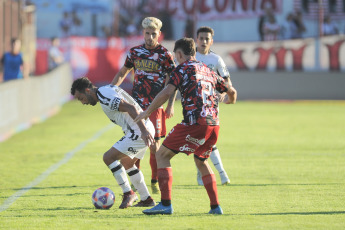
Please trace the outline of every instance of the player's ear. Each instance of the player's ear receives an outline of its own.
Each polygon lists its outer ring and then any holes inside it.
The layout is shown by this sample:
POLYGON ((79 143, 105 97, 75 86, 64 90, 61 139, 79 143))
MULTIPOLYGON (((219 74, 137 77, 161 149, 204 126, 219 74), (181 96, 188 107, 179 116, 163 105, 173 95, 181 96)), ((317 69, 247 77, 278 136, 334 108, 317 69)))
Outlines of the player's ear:
POLYGON ((85 91, 85 93, 90 93, 90 88, 86 88, 85 91))

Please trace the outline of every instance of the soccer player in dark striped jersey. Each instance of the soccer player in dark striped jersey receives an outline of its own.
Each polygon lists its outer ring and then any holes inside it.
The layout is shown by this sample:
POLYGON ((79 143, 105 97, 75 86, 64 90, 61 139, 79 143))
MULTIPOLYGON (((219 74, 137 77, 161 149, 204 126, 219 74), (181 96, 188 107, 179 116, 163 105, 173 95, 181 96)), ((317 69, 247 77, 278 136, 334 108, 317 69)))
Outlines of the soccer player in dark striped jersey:
MULTIPOLYGON (((161 33, 162 22, 158 18, 152 17, 147 17, 142 22, 143 32, 145 43, 130 49, 123 67, 118 71, 111 84, 119 86, 123 81, 129 72, 133 69, 135 73, 132 92, 132 96, 144 111, 147 108, 156 96, 165 86, 170 74, 175 67, 172 54, 164 47, 158 43, 158 39, 161 33)), ((150 119, 155 127, 155 142, 150 148, 150 164, 152 173, 151 184, 152 193, 158 194, 159 192, 157 173, 157 166, 155 154, 160 145, 160 139, 166 136, 166 130, 165 119, 173 116, 173 107, 176 94, 170 98, 170 99, 165 111, 162 106, 158 108, 151 114, 150 119)))
POLYGON ((155 98, 148 108, 137 117, 134 121, 139 122, 146 119, 157 108, 166 102, 169 97, 179 90, 181 94, 181 103, 183 107, 183 121, 179 124, 175 125, 166 138, 157 152, 156 155, 158 170, 158 179, 161 192, 161 203, 150 209, 144 210, 143 213, 148 215, 165 214, 173 214, 172 199, 172 187, 173 175, 170 160, 180 152, 190 155, 193 154, 195 163, 202 175, 203 183, 209 197, 211 209, 208 214, 223 214, 218 198, 216 179, 214 174, 207 160, 213 147, 217 141, 219 129, 218 106, 218 98, 216 90, 221 93, 226 92, 228 99, 226 103, 230 104, 236 102, 236 90, 225 83, 224 79, 214 72, 201 62, 195 59, 195 44, 192 38, 184 38, 175 42, 174 52, 176 59, 180 64, 174 70, 167 85, 155 98))
MULTIPOLYGON (((222 58, 218 55, 213 52, 210 48, 213 43, 214 30, 209 27, 201 27, 197 31, 196 45, 197 44, 196 60, 203 62, 208 67, 212 70, 220 75, 225 81, 229 87, 233 87, 230 78, 230 74, 222 58)), ((211 153, 210 158, 212 162, 217 170, 220 176, 222 185, 230 184, 230 180, 228 175, 225 170, 220 156, 219 151, 216 146, 214 146, 211 153)), ((204 185, 202 180, 200 170, 197 173, 197 183, 200 185, 204 185)), ((219 95, 221 101, 224 100, 225 93, 219 95)))

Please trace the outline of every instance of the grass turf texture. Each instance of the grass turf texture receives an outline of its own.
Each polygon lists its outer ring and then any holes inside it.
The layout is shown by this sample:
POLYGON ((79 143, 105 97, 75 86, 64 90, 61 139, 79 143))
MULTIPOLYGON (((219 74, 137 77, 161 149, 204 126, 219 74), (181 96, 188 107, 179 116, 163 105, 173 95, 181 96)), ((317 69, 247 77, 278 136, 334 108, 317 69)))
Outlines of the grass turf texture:
MULTIPOLYGON (((0 229, 243 229, 344 229, 345 205, 345 102, 239 102, 235 105, 221 105, 221 128, 217 146, 220 151, 224 165, 231 179, 231 186, 218 186, 219 199, 225 215, 219 216, 211 216, 206 214, 209 210, 209 202, 205 188, 196 184, 196 172, 192 156, 188 157, 181 153, 172 160, 174 180, 173 185, 173 206, 175 211, 172 216, 145 216, 141 211, 145 208, 130 208, 123 210, 118 209, 121 199, 121 191, 110 171, 104 164, 102 160, 103 153, 122 136, 121 128, 116 126, 75 154, 67 163, 63 165, 13 203, 8 209, 0 213, 0 229), (97 210, 92 206, 91 197, 94 190, 102 186, 109 187, 114 191, 116 198, 114 207, 109 210, 97 210)), ((9 197, 33 180, 52 165, 58 162, 71 150, 110 123, 99 107, 83 106, 78 102, 74 101, 66 104, 58 115, 15 136, 0 145, 0 205, 9 197)), ((182 119, 180 102, 176 102, 174 118, 169 120, 167 126, 168 131, 182 119)), ((141 164, 147 185, 150 185, 149 155, 147 154, 141 164)), ((211 164, 220 185, 219 175, 211 164)), ((158 202, 161 196, 153 195, 158 202)))

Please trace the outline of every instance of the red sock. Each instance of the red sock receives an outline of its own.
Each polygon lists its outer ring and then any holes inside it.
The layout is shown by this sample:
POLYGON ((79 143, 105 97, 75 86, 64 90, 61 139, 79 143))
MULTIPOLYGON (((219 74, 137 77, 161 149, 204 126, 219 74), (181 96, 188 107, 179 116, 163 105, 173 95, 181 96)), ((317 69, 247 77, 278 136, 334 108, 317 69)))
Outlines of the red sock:
POLYGON ((208 175, 202 177, 202 178, 204 185, 205 189, 206 188, 210 201, 211 205, 219 205, 218 196, 217 190, 216 179, 214 174, 210 174, 208 175))
POLYGON ((173 182, 172 168, 170 167, 168 168, 160 168, 157 170, 158 178, 159 185, 161 193, 161 200, 171 200, 172 180, 173 182))
POLYGON ((152 174, 151 180, 152 178, 152 180, 156 180, 156 181, 158 180, 157 171, 157 163, 156 159, 155 154, 150 153, 150 163, 152 174))
POLYGON ((140 159, 138 159, 135 163, 136 166, 139 170, 140 168, 140 159))

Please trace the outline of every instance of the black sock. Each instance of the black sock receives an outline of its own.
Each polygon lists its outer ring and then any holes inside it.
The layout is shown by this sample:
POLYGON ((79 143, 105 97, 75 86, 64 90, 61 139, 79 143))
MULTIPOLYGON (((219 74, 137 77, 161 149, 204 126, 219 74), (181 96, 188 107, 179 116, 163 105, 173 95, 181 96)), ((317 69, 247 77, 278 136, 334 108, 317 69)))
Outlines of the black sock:
POLYGON ((171 204, 171 200, 161 200, 162 205, 165 206, 170 206, 171 204))
POLYGON ((154 179, 151 179, 151 183, 157 183, 158 181, 154 179))
POLYGON ((218 207, 220 205, 211 205, 211 209, 214 209, 218 207))

